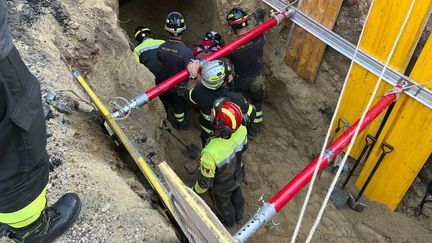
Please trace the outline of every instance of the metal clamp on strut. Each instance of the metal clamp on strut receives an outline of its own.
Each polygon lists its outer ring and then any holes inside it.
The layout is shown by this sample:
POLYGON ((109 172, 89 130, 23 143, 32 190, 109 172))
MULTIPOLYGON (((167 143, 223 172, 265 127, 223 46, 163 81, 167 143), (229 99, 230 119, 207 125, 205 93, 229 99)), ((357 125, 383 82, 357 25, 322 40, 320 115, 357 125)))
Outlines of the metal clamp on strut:
POLYGON ((235 242, 242 242, 246 241, 250 237, 251 237, 253 233, 257 231, 260 227, 269 223, 273 223, 272 224, 271 228, 278 225, 272 221, 273 217, 277 214, 275 207, 271 204, 267 202, 263 199, 263 195, 262 194, 259 200, 264 204, 260 207, 251 219, 236 232, 233 236, 235 242))

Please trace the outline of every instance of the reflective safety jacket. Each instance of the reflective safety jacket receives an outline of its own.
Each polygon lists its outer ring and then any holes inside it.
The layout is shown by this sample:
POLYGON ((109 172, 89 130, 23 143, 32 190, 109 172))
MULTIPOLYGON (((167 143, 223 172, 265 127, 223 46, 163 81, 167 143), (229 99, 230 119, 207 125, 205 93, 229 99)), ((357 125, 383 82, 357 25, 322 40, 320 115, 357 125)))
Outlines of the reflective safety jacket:
POLYGON ((137 46, 133 51, 136 61, 139 62, 148 68, 152 72, 156 79, 156 85, 168 78, 164 69, 160 62, 158 60, 157 55, 158 47, 166 41, 162 40, 154 39, 150 38, 147 38, 137 46))
POLYGON ((213 187, 214 193, 222 193, 226 190, 240 186, 243 178, 241 155, 247 148, 247 132, 246 127, 242 125, 235 133, 233 133, 230 139, 216 138, 212 138, 204 148, 201 155, 200 170, 196 184, 194 186, 194 190, 198 193, 202 193, 206 192, 208 188, 213 187))

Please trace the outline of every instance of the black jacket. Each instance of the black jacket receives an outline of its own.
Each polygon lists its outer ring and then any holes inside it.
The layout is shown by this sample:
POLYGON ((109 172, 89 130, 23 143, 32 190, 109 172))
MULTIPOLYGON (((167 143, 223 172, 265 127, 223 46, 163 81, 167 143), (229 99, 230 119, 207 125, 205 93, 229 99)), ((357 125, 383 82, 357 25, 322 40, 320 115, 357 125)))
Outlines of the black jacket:
MULTIPOLYGON (((191 49, 186 46, 183 42, 176 40, 171 39, 160 45, 158 51, 157 55, 158 59, 162 64, 167 72, 167 76, 170 77, 181 71, 185 69, 188 64, 194 57, 191 49)), ((184 90, 187 84, 188 79, 184 80, 175 87, 175 89, 179 95, 183 95, 184 90)))

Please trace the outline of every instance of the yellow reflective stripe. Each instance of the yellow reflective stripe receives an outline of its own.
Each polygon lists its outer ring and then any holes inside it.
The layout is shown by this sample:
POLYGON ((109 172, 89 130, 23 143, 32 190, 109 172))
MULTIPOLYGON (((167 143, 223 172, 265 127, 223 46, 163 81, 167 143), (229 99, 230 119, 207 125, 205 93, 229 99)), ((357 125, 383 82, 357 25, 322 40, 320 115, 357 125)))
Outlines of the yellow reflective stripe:
POLYGON ((35 200, 25 207, 15 212, 9 213, 0 213, 0 222, 8 225, 14 228, 22 228, 29 225, 38 219, 41 213, 45 209, 46 203, 46 187, 41 193, 35 200))
POLYGON ((236 120, 234 116, 231 112, 224 108, 222 108, 221 111, 229 117, 231 121, 232 125, 232 127, 230 128, 235 129, 237 124, 236 125, 236 120))
POLYGON ((135 38, 140 34, 145 31, 150 31, 150 29, 148 28, 144 28, 136 32, 134 36, 135 38))
POLYGON ((209 78, 210 81, 217 81, 222 79, 225 75, 225 71, 223 71, 217 74, 219 76, 214 76, 209 78))
POLYGON ((263 119, 262 117, 260 118, 253 119, 255 120, 252 122, 257 123, 261 123, 263 119))
POLYGON ((206 133, 211 134, 213 131, 201 125, 200 126, 206 133))
POLYGON ((262 116, 263 115, 263 111, 257 111, 256 114, 256 116, 262 116))
POLYGON ((174 113, 174 115, 176 119, 178 122, 182 122, 184 119, 184 115, 186 114, 182 113, 178 113, 180 114, 174 113))
POLYGON ((207 115, 202 112, 200 112, 205 119, 209 121, 211 120, 211 116, 209 115, 207 115))
MULTIPOLYGON (((134 55, 137 55, 138 57, 144 52, 149 50, 153 50, 159 48, 159 46, 165 42, 166 41, 161 40, 157 40, 149 38, 150 39, 147 39, 140 44, 134 48, 134 55)), ((139 57, 138 60, 139 62, 139 57)))
POLYGON ((249 117, 253 111, 253 106, 249 104, 247 114, 249 117))
POLYGON ((175 118, 183 118, 184 117, 184 113, 174 113, 175 118))
POLYGON ((207 82, 202 82, 204 86, 206 86, 208 88, 217 88, 222 84, 219 83, 211 84, 207 82))
POLYGON ((205 188, 202 188, 197 181, 194 186, 194 190, 198 193, 204 193, 209 189, 205 188))
POLYGON ((196 105, 197 104, 192 98, 192 93, 194 89, 190 89, 192 90, 189 90, 189 99, 192 103, 196 105))

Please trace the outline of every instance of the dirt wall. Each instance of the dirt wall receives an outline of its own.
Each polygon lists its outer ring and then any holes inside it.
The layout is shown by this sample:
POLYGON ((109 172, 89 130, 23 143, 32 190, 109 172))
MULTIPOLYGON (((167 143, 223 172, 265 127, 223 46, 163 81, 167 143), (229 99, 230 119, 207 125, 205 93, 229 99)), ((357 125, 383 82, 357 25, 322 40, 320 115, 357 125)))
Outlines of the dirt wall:
MULTIPOLYGON (((89 100, 71 74, 72 70, 79 70, 106 105, 112 97, 119 96, 130 98, 152 85, 153 75, 141 65, 136 63, 129 49, 128 40, 117 21, 118 2, 113 0, 104 0, 30 1, 10 0, 5 2, 10 10, 10 23, 15 43, 29 69, 36 75, 41 84, 44 107, 47 112, 48 138, 48 150, 51 156, 52 170, 48 187, 48 200, 50 205, 63 193, 70 191, 78 193, 83 201, 82 212, 75 226, 57 242, 136 242, 140 241, 165 242, 177 241, 176 233, 170 223, 150 202, 150 196, 141 184, 120 160, 110 139, 99 125, 100 121, 96 109, 81 100, 89 100), (55 100, 48 100, 48 91, 56 94, 55 100), (63 108, 58 104, 67 104, 63 108), (70 92, 75 92, 79 97, 70 92)), ((158 119, 163 116, 161 105, 156 101, 142 110, 147 114, 137 112, 134 116, 134 120, 139 121, 143 131, 137 135, 146 136, 146 148, 157 151, 157 133, 158 119)))

